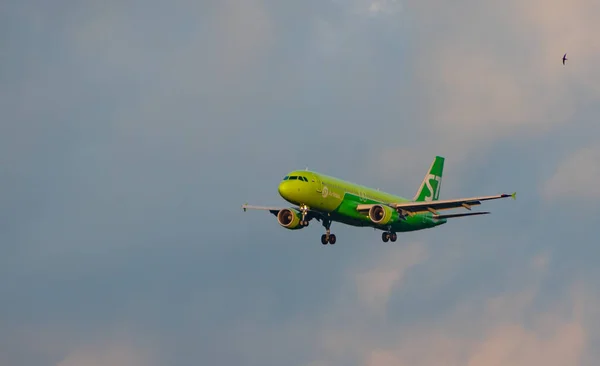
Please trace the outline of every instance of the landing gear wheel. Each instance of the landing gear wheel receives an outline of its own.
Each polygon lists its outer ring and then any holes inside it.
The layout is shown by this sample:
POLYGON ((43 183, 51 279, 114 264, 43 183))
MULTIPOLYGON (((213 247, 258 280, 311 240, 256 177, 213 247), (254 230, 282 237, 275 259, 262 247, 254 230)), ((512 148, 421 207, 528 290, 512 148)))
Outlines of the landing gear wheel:
POLYGON ((335 235, 330 233, 331 220, 330 220, 326 218, 322 221, 323 226, 326 228, 326 234, 321 235, 321 244, 326 245, 327 243, 331 244, 335 244, 336 240, 336 239, 335 235))
POLYGON ((303 220, 305 221, 300 221, 300 226, 304 226, 305 227, 309 226, 309 221, 303 220))
POLYGON ((328 239, 326 235, 327 234, 323 234, 321 237, 321 242, 323 245, 327 245, 328 243, 328 239))
POLYGON ((397 239, 397 234, 395 232, 391 232, 393 233, 390 233, 390 240, 391 242, 395 242, 397 239))
POLYGON ((390 238, 389 233, 387 232, 383 232, 382 235, 382 241, 387 243, 390 238))

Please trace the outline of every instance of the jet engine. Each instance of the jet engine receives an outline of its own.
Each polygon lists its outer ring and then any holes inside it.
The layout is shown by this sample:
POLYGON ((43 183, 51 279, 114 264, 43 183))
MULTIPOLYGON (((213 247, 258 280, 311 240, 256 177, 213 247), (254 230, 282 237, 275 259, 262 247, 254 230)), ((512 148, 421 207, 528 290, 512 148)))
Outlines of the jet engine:
POLYGON ((292 230, 301 229, 305 226, 301 226, 300 223, 302 216, 302 212, 292 208, 287 209, 283 209, 278 212, 277 217, 278 223, 285 228, 292 230))
POLYGON ((397 211, 392 208, 388 206, 380 205, 375 205, 370 208, 368 213, 369 217, 373 223, 381 225, 386 225, 392 222, 397 220, 399 215, 398 215, 397 211))

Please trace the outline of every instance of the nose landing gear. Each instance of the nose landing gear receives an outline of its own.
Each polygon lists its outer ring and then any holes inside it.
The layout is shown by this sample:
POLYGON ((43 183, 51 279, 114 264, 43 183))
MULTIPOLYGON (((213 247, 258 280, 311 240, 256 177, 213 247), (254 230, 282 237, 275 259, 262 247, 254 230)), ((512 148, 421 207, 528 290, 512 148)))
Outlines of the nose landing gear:
POLYGON ((300 208, 302 215, 301 221, 300 222, 300 226, 306 227, 309 225, 309 221, 307 220, 306 219, 307 214, 309 209, 308 206, 304 205, 302 205, 298 208, 300 208))

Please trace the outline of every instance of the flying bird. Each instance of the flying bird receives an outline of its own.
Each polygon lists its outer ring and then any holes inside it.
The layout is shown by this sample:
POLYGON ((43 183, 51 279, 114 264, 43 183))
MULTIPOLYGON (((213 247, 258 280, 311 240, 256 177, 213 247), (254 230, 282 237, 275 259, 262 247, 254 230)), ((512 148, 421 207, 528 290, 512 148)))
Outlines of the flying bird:
POLYGON ((568 60, 566 56, 568 55, 565 53, 562 60, 563 65, 565 65, 565 61, 568 60))

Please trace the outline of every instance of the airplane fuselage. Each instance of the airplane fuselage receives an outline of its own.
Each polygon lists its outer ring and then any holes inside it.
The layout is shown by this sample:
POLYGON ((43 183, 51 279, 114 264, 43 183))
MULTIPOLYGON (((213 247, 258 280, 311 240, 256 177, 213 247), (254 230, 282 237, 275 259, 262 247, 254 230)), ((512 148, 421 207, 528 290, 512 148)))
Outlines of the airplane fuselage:
POLYGON ((355 208, 360 204, 386 204, 394 202, 410 202, 408 199, 356 184, 312 171, 296 170, 288 174, 279 185, 278 191, 282 198, 291 203, 300 206, 307 206, 311 209, 326 214, 331 220, 354 226, 362 227, 366 226, 397 232, 404 232, 431 228, 445 223, 447 219, 434 219, 430 213, 422 213, 409 216, 402 220, 396 220, 387 225, 379 225, 374 223, 366 212, 360 212, 355 208))

